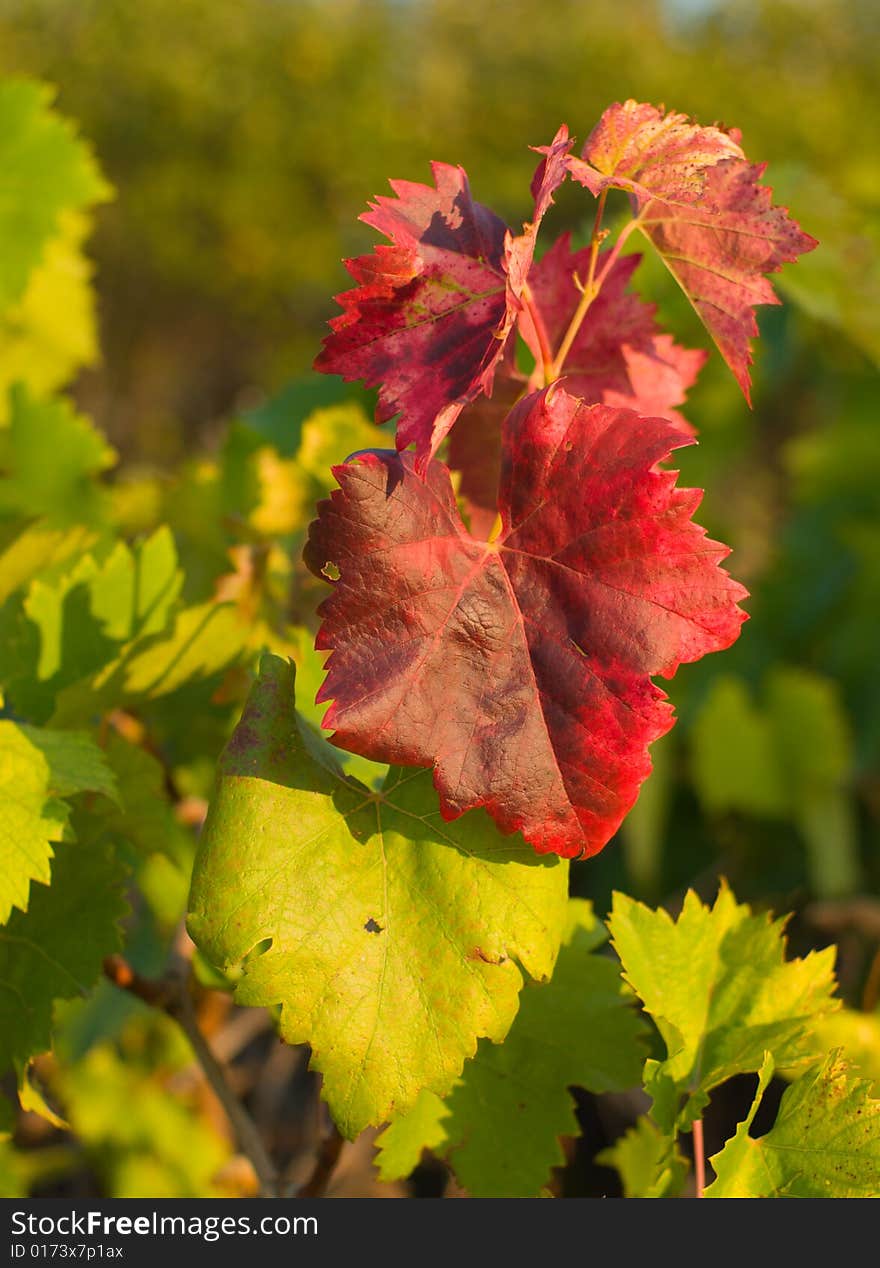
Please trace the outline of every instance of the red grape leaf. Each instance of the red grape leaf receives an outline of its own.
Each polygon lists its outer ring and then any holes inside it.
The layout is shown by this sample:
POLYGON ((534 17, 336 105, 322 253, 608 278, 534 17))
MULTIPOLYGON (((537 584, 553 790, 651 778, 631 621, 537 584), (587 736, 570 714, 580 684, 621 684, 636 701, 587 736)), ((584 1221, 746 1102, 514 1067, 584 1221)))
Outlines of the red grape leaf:
MULTIPOLYGON (((591 306, 562 368, 566 390, 590 403, 602 403, 629 408, 642 415, 664 417, 691 436, 694 428, 678 411, 706 358, 705 351, 682 348, 668 335, 659 333, 654 317, 655 308, 625 289, 640 257, 635 255, 618 259, 591 306)), ((481 397, 465 408, 449 439, 448 466, 461 474, 458 491, 473 536, 487 539, 496 520, 501 457, 501 431, 504 418, 526 388, 526 378, 516 371, 511 342, 497 369, 492 397, 481 397)), ((581 298, 573 277, 586 278, 590 248, 572 253, 569 234, 564 234, 532 269, 529 279, 532 305, 519 313, 519 330, 536 359, 536 374, 531 386, 540 387, 541 350, 530 312, 536 311, 550 347, 559 346, 581 298)))
POLYGON ((306 560, 314 572, 339 579, 323 605, 317 648, 332 651, 319 700, 334 700, 323 722, 339 746, 381 761, 434 767, 442 814, 451 820, 473 806, 484 806, 504 832, 520 829, 537 851, 571 856, 598 852, 615 831, 651 767, 646 745, 671 728, 673 711, 649 674, 673 675, 678 665, 732 644, 745 617, 735 604, 746 592, 717 565, 729 553, 690 521, 701 492, 675 488, 676 473, 655 469, 655 464, 689 440, 663 419, 638 419, 631 411, 580 402, 557 384, 522 400, 504 425, 500 537, 492 544, 473 539, 461 521, 446 466, 434 461, 421 482, 409 454, 375 453, 333 469, 341 488, 321 503, 306 546, 306 560))
POLYGON ((540 222, 553 202, 553 195, 568 175, 568 154, 574 140, 569 134, 567 126, 563 123, 558 130, 550 146, 530 147, 537 153, 543 155, 534 172, 530 188, 535 206, 533 221, 540 222))
MULTIPOLYGON (((591 305, 561 370, 567 391, 591 403, 603 403, 632 409, 641 415, 665 417, 690 434, 694 431, 675 407, 682 404, 707 356, 702 350, 692 350, 677 346, 670 336, 659 333, 654 317, 656 307, 625 288, 641 258, 636 254, 617 259, 591 305)), ((573 278, 586 279, 591 249, 571 252, 569 235, 565 233, 533 268, 529 282, 532 298, 551 348, 559 346, 582 296, 573 278)), ((540 360, 540 345, 529 313, 525 310, 519 317, 519 329, 536 360, 540 360)), ((598 271, 602 269, 607 252, 599 256, 598 271)))
MULTIPOLYGON (((458 426, 451 432, 447 457, 450 468, 460 473, 458 492, 473 536, 487 540, 497 520, 497 499, 501 457, 501 430, 504 419, 527 387, 527 379, 516 368, 513 340, 508 340, 504 353, 496 367, 491 395, 481 396, 463 409, 458 426)), ((553 202, 553 194, 567 175, 568 152, 572 143, 566 126, 562 124, 550 146, 533 148, 544 156, 535 171, 531 185, 535 208, 532 222, 525 225, 523 235, 508 241, 507 265, 511 283, 521 296, 532 269, 535 243, 542 218, 553 202)), ((524 308, 520 313, 520 322, 526 313, 524 308)))
POLYGON ((524 225, 522 234, 508 241, 507 256, 507 269, 512 287, 517 300, 522 296, 532 265, 537 234, 544 216, 553 203, 553 195, 568 174, 569 152, 574 139, 569 136, 567 126, 563 124, 549 146, 531 147, 543 156, 535 169, 530 188, 534 203, 533 219, 524 225))
POLYGON ((514 237, 497 216, 472 198, 464 169, 441 163, 432 164, 435 187, 404 181, 391 181, 394 197, 378 197, 361 219, 390 239, 390 245, 378 245, 374 253, 345 262, 358 287, 336 297, 344 312, 334 320, 314 368, 380 386, 376 421, 385 422, 399 414, 396 443, 399 450, 415 443, 417 469, 422 472, 464 407, 482 393, 491 394, 494 374, 519 310, 521 291, 531 265, 538 226, 567 170, 564 158, 571 142, 563 127, 540 164, 533 185, 536 210, 521 235, 514 237))
POLYGON ((581 159, 568 160, 571 174, 598 196, 603 190, 614 187, 629 190, 641 199, 646 195, 683 203, 697 203, 704 193, 707 169, 726 159, 744 160, 739 130, 697 125, 685 115, 631 100, 607 108, 585 143, 581 159))
POLYGON ((757 334, 754 306, 779 302, 766 276, 817 245, 782 208, 772 206, 770 188, 758 184, 767 166, 748 164, 740 146, 740 132, 699 126, 682 115, 630 100, 608 108, 586 142, 580 159, 568 158, 570 173, 595 195, 612 186, 630 192, 640 229, 649 239, 693 305, 749 401, 750 395, 751 338, 757 334))
POLYGON ((398 414, 397 443, 400 449, 415 441, 419 458, 427 462, 467 402, 491 388, 495 368, 515 317, 504 266, 507 229, 501 219, 472 199, 464 170, 435 162, 432 167, 436 188, 405 181, 391 181, 395 198, 379 197, 361 219, 389 237, 393 245, 379 245, 373 254, 345 262, 358 287, 336 297, 345 311, 331 322, 332 332, 314 366, 321 371, 341 374, 347 380, 362 378, 368 386, 380 385, 376 420, 383 423, 398 414))

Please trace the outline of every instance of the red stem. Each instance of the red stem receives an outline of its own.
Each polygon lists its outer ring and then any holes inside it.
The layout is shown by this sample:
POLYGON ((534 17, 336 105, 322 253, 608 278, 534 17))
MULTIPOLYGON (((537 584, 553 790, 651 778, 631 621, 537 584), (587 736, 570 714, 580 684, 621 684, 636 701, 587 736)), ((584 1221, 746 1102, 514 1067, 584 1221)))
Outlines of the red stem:
POLYGON ((536 304, 528 283, 526 283, 523 289, 521 298, 525 309, 531 319, 539 345, 545 384, 548 382, 553 363, 553 354, 542 316, 536 304))
POLYGON ((693 1124, 693 1145, 696 1193, 696 1197, 700 1198, 704 1197, 705 1183, 705 1151, 702 1119, 697 1119, 693 1124))

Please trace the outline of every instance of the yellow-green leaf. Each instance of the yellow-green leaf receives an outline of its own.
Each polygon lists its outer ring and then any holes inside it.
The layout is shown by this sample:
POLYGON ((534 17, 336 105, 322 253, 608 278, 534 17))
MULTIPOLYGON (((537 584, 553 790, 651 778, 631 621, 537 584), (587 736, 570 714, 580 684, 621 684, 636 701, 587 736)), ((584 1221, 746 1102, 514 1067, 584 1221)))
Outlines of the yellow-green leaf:
POLYGON ((431 1093, 423 1093, 412 1114, 394 1121, 379 1137, 378 1169, 385 1180, 408 1175, 424 1148, 431 1148, 449 1160, 460 1183, 475 1197, 537 1197, 551 1180, 552 1168, 565 1164, 559 1138, 580 1134, 569 1086, 576 1085, 594 1092, 621 1091, 638 1082, 642 1066, 644 1030, 612 959, 593 953, 597 942, 603 940, 603 929, 586 901, 572 899, 563 945, 550 984, 529 983, 522 992, 520 1009, 505 1041, 499 1045, 483 1040, 445 1103, 431 1093))
POLYGON ((720 1153, 710 1159, 717 1178, 706 1191, 705 1197, 877 1197, 880 1193, 880 1101, 872 1097, 869 1083, 854 1077, 837 1051, 818 1066, 803 1074, 783 1095, 775 1123, 767 1134, 754 1139, 749 1131, 775 1068, 769 1053, 761 1068, 758 1090, 748 1115, 720 1153))
POLYGON ((689 890, 677 922, 663 908, 653 911, 623 894, 615 894, 610 925, 614 945, 622 961, 625 976, 658 1026, 667 1050, 666 1060, 647 1062, 645 1083, 655 1102, 652 1114, 661 1130, 670 1132, 676 1120, 685 1128, 699 1116, 711 1090, 733 1075, 759 1069, 766 1051, 771 1051, 779 1064, 797 1068, 818 1055, 811 1029, 816 1020, 840 1006, 834 994, 834 948, 812 953, 802 959, 785 960, 784 921, 753 913, 747 905, 738 903, 724 883, 711 909, 689 890))
POLYGON ((377 793, 344 776, 294 714, 294 668, 267 656, 242 718, 220 762, 219 777, 194 870, 189 927, 195 942, 216 966, 241 969, 236 998, 251 1005, 281 1005, 280 1031, 289 1042, 312 1044, 314 1066, 323 1073, 323 1093, 342 1132, 349 1136, 411 1109, 423 1089, 445 1094, 482 1036, 502 1041, 516 1014, 524 973, 545 979, 552 971, 565 921, 568 867, 559 859, 540 859, 518 836, 502 837, 482 811, 445 823, 427 770, 392 770, 377 793))

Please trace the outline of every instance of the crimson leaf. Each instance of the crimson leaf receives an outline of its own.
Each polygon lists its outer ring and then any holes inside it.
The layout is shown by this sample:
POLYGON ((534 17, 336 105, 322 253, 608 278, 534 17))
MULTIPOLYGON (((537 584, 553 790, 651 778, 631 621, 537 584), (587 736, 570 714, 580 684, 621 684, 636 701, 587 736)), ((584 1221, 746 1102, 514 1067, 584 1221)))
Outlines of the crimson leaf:
POLYGON ((637 216, 636 224, 652 243, 698 313, 747 398, 750 396, 750 338, 757 334, 754 306, 779 302, 766 276, 817 245, 782 208, 771 205, 771 189, 760 184, 766 164, 750 165, 741 149, 739 131, 699 126, 683 115, 631 100, 609 106, 586 142, 581 157, 568 159, 571 174, 597 196, 610 187, 629 191, 637 216))
POLYGON ((338 579, 323 607, 317 647, 332 650, 319 700, 335 700, 323 721, 339 746, 381 761, 434 767, 442 814, 451 820, 473 806, 484 806, 504 831, 520 830, 536 850, 571 856, 598 852, 615 831, 651 767, 646 746, 672 726, 672 709, 648 675, 672 676, 678 665, 733 643, 744 615, 735 604, 746 592, 717 565, 729 553, 690 521, 700 491, 675 489, 675 473, 654 469, 670 450, 690 442, 664 419, 641 419, 629 410, 584 404, 557 384, 518 403, 505 422, 499 507, 503 529, 493 544, 473 539, 461 521, 446 466, 434 462, 419 481, 410 454, 373 453, 333 469, 341 488, 321 504, 307 543, 306 560, 314 572, 338 579))
POLYGON ((390 239, 390 245, 379 245, 373 254, 345 262, 358 287, 336 297, 345 311, 331 322, 332 331, 315 363, 316 369, 380 386, 376 421, 385 422, 399 414, 396 445, 400 450, 415 442, 418 469, 422 472, 466 404, 483 393, 491 394, 495 371, 520 308, 520 296, 531 265, 537 228, 566 172, 565 155, 571 143, 563 127, 544 155, 533 182, 534 214, 521 235, 514 237, 495 213, 473 200, 463 168, 433 163, 434 187, 406 181, 391 181, 395 197, 378 197, 361 219, 390 239))
POLYGON ((508 243, 507 258, 507 268, 514 293, 519 300, 528 282, 533 260, 535 243, 542 219, 553 203, 553 195, 568 175, 569 152, 573 139, 569 135, 567 126, 562 124, 550 146, 531 147, 543 156, 535 170, 530 188, 534 203, 533 219, 523 227, 523 233, 508 243))
MULTIPOLYGON (((678 411, 707 354, 678 346, 669 335, 659 333, 654 318, 655 309, 626 288, 640 257, 635 255, 619 259, 611 268, 601 290, 592 303, 561 369, 567 390, 590 403, 603 403, 632 409, 641 415, 666 417, 681 430, 693 435, 693 428, 678 411)), ((497 368, 492 398, 482 397, 466 407, 450 437, 447 458, 450 467, 461 474, 458 489, 473 536, 487 538, 496 521, 503 419, 527 387, 525 377, 517 373, 510 342, 505 356, 497 368)), ((572 253, 569 234, 564 234, 532 269, 529 278, 531 304, 518 315, 519 330, 537 361, 533 386, 540 386, 541 344, 534 322, 541 322, 545 345, 558 347, 582 297, 574 278, 587 276, 590 248, 572 253)), ((600 255, 600 270, 606 257, 600 255)))

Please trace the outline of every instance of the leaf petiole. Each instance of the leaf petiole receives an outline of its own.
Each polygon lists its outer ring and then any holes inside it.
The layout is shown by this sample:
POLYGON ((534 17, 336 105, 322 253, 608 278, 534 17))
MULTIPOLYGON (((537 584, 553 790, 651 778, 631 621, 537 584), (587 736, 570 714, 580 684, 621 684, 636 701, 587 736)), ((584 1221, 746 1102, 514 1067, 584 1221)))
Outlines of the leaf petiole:
POLYGON ((550 382, 558 378, 565 360, 596 293, 595 286, 595 270, 601 243, 607 235, 601 228, 607 196, 607 190, 603 190, 599 196, 591 239, 591 252, 586 282, 581 285, 576 279, 576 284, 581 293, 581 300, 574 314, 551 366, 550 382))
POLYGON ((540 350, 545 387, 552 379, 553 355, 543 318, 536 304, 527 281, 523 288, 521 299, 525 310, 528 314, 534 329, 540 350))
POLYGON ((699 1198, 704 1197, 705 1189, 705 1150, 702 1118, 697 1118, 693 1124, 693 1137, 692 1135, 695 1175, 695 1196, 699 1198))
POLYGON ((600 292, 627 239, 640 222, 638 217, 628 222, 623 228, 600 273, 596 276, 599 248, 608 235, 608 230, 601 229, 601 221, 604 210, 606 190, 599 196, 599 203, 591 241, 591 253, 587 277, 584 283, 575 278, 575 285, 581 293, 581 298, 552 363, 547 381, 551 382, 560 377, 566 360, 589 309, 596 297, 600 292))

